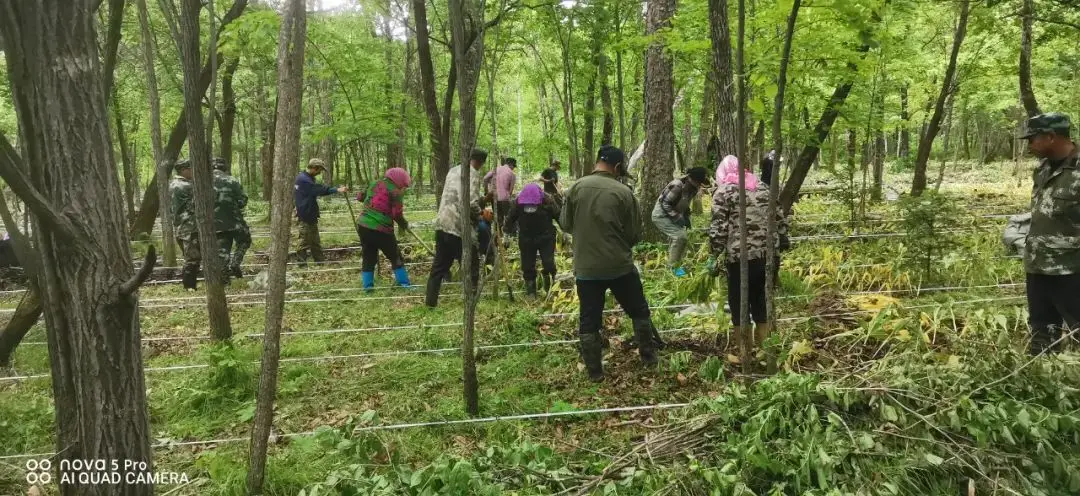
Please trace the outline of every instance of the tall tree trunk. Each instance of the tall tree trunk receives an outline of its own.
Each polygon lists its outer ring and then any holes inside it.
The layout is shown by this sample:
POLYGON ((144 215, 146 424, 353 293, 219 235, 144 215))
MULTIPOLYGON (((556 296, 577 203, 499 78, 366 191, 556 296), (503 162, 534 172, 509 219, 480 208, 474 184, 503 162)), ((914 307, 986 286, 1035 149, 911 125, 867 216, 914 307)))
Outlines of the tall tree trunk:
MULTIPOLYGON (((651 212, 660 193, 673 176, 674 138, 673 115, 674 90, 673 75, 673 60, 665 53, 663 43, 659 40, 654 40, 649 45, 646 56, 646 131, 644 165, 641 175, 641 190, 639 206, 644 225, 644 240, 659 241, 663 239, 663 235, 651 221, 651 212)), ((674 0, 652 0, 647 4, 646 21, 646 35, 655 35, 660 31, 670 27, 676 8, 674 0)))
MULTIPOLYGON (((739 344, 742 367, 744 374, 750 371, 750 349, 753 332, 749 323, 749 269, 748 242, 741 243, 739 256, 740 272, 739 290, 741 295, 739 309, 731 308, 732 312, 739 312, 741 327, 735 329, 736 337, 739 344)), ((743 160, 747 157, 747 125, 746 120, 747 86, 745 77, 739 77, 737 83, 736 120, 736 156, 743 160)), ((736 70, 739 75, 744 75, 745 31, 745 0, 738 0, 736 70)), ((748 240, 746 174, 739 173, 739 205, 740 239, 748 240)), ((745 169, 744 163, 739 166, 745 169)), ((767 273, 766 278, 772 276, 767 273)))
MULTIPOLYGON (((392 12, 392 0, 384 0, 383 6, 385 13, 382 17, 382 29, 385 40, 384 48, 386 77, 384 87, 385 100, 387 121, 391 121, 399 108, 397 97, 394 93, 393 75, 396 57, 394 51, 395 43, 391 24, 392 12)), ((405 165, 404 142, 399 135, 397 141, 387 142, 386 169, 405 165)))
MULTIPOLYGON (((152 229, 158 215, 161 204, 158 189, 158 181, 156 177, 149 182, 143 194, 142 204, 139 209, 139 214, 130 231, 133 236, 141 233, 149 233, 152 229)), ((182 110, 171 132, 167 143, 163 150, 162 159, 159 163, 166 163, 170 164, 176 160, 187 138, 186 116, 182 110)), ((217 28, 222 29, 242 14, 247 5, 247 0, 235 0, 217 28)), ((211 84, 211 61, 207 60, 198 77, 199 100, 211 84)))
POLYGON ((285 282, 291 224, 292 198, 290 184, 295 165, 300 160, 300 122, 302 105, 304 58, 306 31, 306 10, 304 0, 290 0, 286 5, 282 19, 278 42, 278 101, 277 110, 281 115, 276 119, 273 184, 271 226, 272 231, 266 300, 262 359, 255 420, 251 432, 251 447, 247 485, 248 495, 262 495, 269 435, 272 426, 280 353, 280 336, 284 312, 285 282))
MULTIPOLYGON (((943 183, 947 166, 950 156, 949 157, 950 150, 953 119, 953 112, 955 92, 949 96, 946 106, 945 126, 943 132, 943 147, 937 179, 935 183, 935 192, 939 192, 943 183)), ((959 87, 955 90, 959 92, 959 87)))
MULTIPOLYGON (((168 188, 171 166, 163 157, 161 130, 160 104, 154 59, 153 37, 150 30, 149 17, 145 0, 136 0, 140 27, 143 62, 146 73, 150 111, 150 131, 152 150, 155 168, 151 186, 147 186, 147 192, 156 185, 159 205, 169 205, 169 193, 168 188)), ((168 267, 176 267, 176 254, 172 219, 167 208, 160 209, 160 217, 164 265, 168 267)), ((139 208, 147 208, 145 200, 139 208)))
MULTIPOLYGON (((619 130, 619 148, 625 150, 627 146, 627 136, 625 112, 624 84, 622 55, 622 51, 621 46, 617 49, 616 56, 616 68, 617 88, 618 108, 619 130)), ((617 26, 617 33, 621 23, 621 19, 617 26)), ((593 153, 592 149, 587 152, 593 153)), ((621 16, 619 12, 615 14, 621 16)))
POLYGON ((927 165, 934 140, 939 130, 943 116, 946 101, 955 90, 955 75, 958 55, 965 37, 970 7, 970 0, 961 0, 959 19, 955 33, 949 61, 940 93, 935 104, 933 113, 927 125, 926 132, 920 141, 915 164, 915 172, 911 192, 912 196, 919 196, 925 190, 927 165))
MULTIPOLYGON (((26 0, 0 3, 0 31, 12 96, 16 109, 25 165, 7 140, 0 134, 0 176, 34 214, 35 251, 45 316, 56 423, 56 467, 73 460, 127 460, 153 467, 139 331, 138 288, 149 274, 156 259, 152 248, 139 274, 134 271, 109 131, 107 98, 95 31, 94 0, 26 0)), ((59 485, 61 495, 153 495, 153 485, 97 485, 77 483, 59 485)))
POLYGON ((233 81, 239 62, 239 58, 233 58, 226 66, 222 79, 222 100, 221 117, 219 129, 220 137, 220 148, 219 155, 227 160, 231 167, 234 158, 233 154, 235 125, 237 108, 233 81))
POLYGON ((886 146, 885 132, 880 130, 876 132, 873 159, 873 173, 872 171, 873 181, 871 191, 871 200, 876 202, 881 201, 883 192, 883 182, 885 157, 887 153, 886 146))
POLYGON ((689 161, 689 167, 704 166, 708 167, 708 148, 714 134, 714 127, 717 111, 715 102, 719 92, 716 88, 717 75, 711 69, 711 65, 704 82, 703 87, 702 104, 700 109, 697 140, 693 144, 693 153, 689 161))
POLYGON ((1033 27, 1033 18, 1035 14, 1034 0, 1023 0, 1023 6, 1020 14, 1022 27, 1021 42, 1019 58, 1019 83, 1020 99, 1029 118, 1042 113, 1040 109, 1032 87, 1031 66, 1032 35, 1033 27))
POLYGON ((900 89, 900 117, 901 117, 899 141, 899 157, 904 160, 910 156, 910 142, 911 138, 908 90, 908 86, 905 82, 900 89))
POLYGON ((223 262, 218 255, 216 234, 214 226, 214 199, 209 148, 200 105, 203 92, 199 88, 198 64, 201 59, 199 41, 201 0, 183 0, 180 16, 181 36, 180 47, 184 77, 184 111, 188 133, 188 145, 193 175, 195 217, 197 222, 199 241, 202 254, 202 264, 206 285, 206 298, 209 316, 211 336, 217 340, 228 340, 231 336, 231 327, 225 295, 223 262))
MULTIPOLYGON (((605 54, 601 53, 599 67, 599 77, 601 85, 600 93, 603 110, 603 120, 601 140, 601 145, 611 145, 613 141, 614 123, 614 116, 610 88, 608 81, 608 58, 605 54)), ((590 147, 583 151, 590 155, 594 152, 590 147)))
POLYGON ((133 161, 132 156, 119 106, 114 94, 113 101, 111 107, 114 119, 114 125, 121 159, 121 163, 124 175, 124 197, 127 209, 128 219, 133 220, 136 214, 135 207, 135 197, 136 191, 133 161))
MULTIPOLYGON (((477 0, 449 0, 449 21, 451 28, 452 44, 458 64, 456 70, 460 82, 459 99, 460 123, 459 140, 459 153, 461 157, 461 217, 466 224, 471 215, 470 174, 474 172, 469 165, 469 157, 475 143, 476 123, 476 105, 475 94, 484 53, 484 36, 483 9, 477 0)), ((478 388, 473 338, 476 304, 479 295, 470 276, 473 250, 473 229, 462 229, 462 245, 463 253, 461 263, 463 276, 464 309, 462 353, 463 357, 463 376, 465 409, 471 416, 479 415, 478 388)))
MULTIPOLYGON (((596 73, 591 71, 592 75, 586 90, 586 96, 584 121, 585 133, 583 146, 582 150, 586 152, 594 149, 595 123, 596 104, 595 100, 596 87, 596 73)), ((578 176, 582 175, 582 171, 578 171, 578 176)))
MULTIPOLYGON (((715 129, 718 140, 718 157, 722 157, 736 152, 736 126, 735 122, 736 110, 733 93, 736 89, 733 80, 731 54, 732 50, 728 19, 727 0, 708 0, 709 9, 712 73, 717 76, 716 84, 718 109, 717 118, 715 129)), ((739 156, 740 161, 747 161, 745 157, 739 156)))
MULTIPOLYGON (((792 8, 787 20, 777 79, 777 92, 775 97, 771 127, 775 157, 772 163, 769 186, 769 203, 767 215, 766 239, 771 240, 776 238, 778 228, 776 220, 780 179, 780 166, 784 151, 782 125, 788 70, 795 27, 802 0, 793 0, 792 8)), ((776 245, 768 242, 766 256, 766 313, 771 328, 774 330, 777 322, 775 308, 776 281, 772 276, 777 267, 776 245)))
POLYGON ((421 78, 421 85, 424 107, 428 117, 431 150, 432 148, 431 169, 435 178, 435 195, 438 202, 441 198, 445 177, 450 167, 450 140, 449 115, 452 111, 451 107, 457 75, 453 56, 448 71, 448 83, 444 97, 443 115, 440 115, 435 84, 435 75, 430 44, 426 4, 425 0, 411 0, 416 31, 417 49, 421 78))
POLYGON ((269 202, 272 198, 274 170, 273 161, 273 155, 276 144, 276 133, 272 130, 276 129, 277 121, 277 109, 278 101, 275 99, 275 108, 274 113, 267 123, 267 139, 264 140, 260 150, 260 164, 262 183, 262 199, 269 202))
MULTIPOLYGON (((573 36, 573 28, 575 24, 574 9, 569 12, 569 20, 565 34, 561 28, 561 16, 555 15, 555 21, 559 27, 558 32, 563 70, 562 89, 561 93, 555 85, 556 95, 560 99, 563 109, 564 119, 567 129, 570 148, 570 167, 571 175, 578 178, 582 173, 581 153, 578 138, 578 131, 575 114, 573 84, 573 73, 571 61, 570 42, 573 36)), ((553 9, 552 12, 557 13, 559 9, 553 9)))

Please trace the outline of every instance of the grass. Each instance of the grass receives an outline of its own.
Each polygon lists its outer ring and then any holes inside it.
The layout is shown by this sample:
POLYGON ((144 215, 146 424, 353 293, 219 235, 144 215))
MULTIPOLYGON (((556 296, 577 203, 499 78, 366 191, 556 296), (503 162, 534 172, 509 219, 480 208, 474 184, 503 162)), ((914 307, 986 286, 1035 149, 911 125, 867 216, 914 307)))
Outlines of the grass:
MULTIPOLYGON (((687 417, 687 412, 665 411, 355 433, 358 426, 463 419, 460 354, 454 352, 282 363, 274 428, 276 433, 319 432, 315 435, 283 439, 271 447, 266 494, 298 494, 347 471, 365 481, 417 479, 450 495, 460 491, 484 495, 489 480, 534 481, 527 493, 555 493, 551 473, 597 473, 615 456, 661 426, 687 417)), ((958 236, 960 248, 942 258, 932 284, 899 264, 905 246, 895 239, 803 242, 784 256, 781 318, 823 313, 822 308, 870 309, 866 314, 842 318, 819 318, 783 323, 769 344, 771 359, 785 377, 829 374, 841 361, 833 344, 843 342, 847 349, 911 347, 945 338, 1019 348, 1025 335, 1023 300, 956 306, 949 302, 1023 294, 1014 288, 981 288, 916 295, 905 291, 921 286, 975 286, 1024 281, 1018 260, 998 257, 1001 220, 958 218, 955 224, 980 230, 958 236), (894 290, 899 306, 883 308, 845 298, 844 292, 894 290)), ((735 369, 723 359, 732 350, 727 315, 676 317, 674 311, 660 310, 653 315, 658 328, 695 327, 664 336, 669 343, 656 370, 642 369, 628 342, 630 323, 614 314, 605 320, 605 333, 614 338, 605 358, 610 379, 599 386, 586 380, 573 344, 483 350, 477 355, 482 416, 694 401, 692 412, 709 411, 732 392, 735 369)), ((262 306, 234 306, 231 312, 235 338, 232 345, 216 345, 203 340, 144 343, 146 367, 208 363, 209 368, 146 374, 154 442, 246 438, 253 413, 260 341, 238 335, 263 331, 262 306)), ((288 304, 284 326, 295 331, 417 324, 418 328, 283 337, 281 357, 294 358, 459 347, 460 328, 420 326, 462 321, 460 300, 444 296, 461 290, 445 285, 441 307, 427 310, 420 300, 374 300, 360 293, 321 292, 292 298, 360 298, 337 302, 288 304)), ((543 317, 544 313, 577 311, 572 291, 542 302, 483 299, 477 311, 477 345, 575 339, 576 319, 543 317)), ((0 455, 52 451, 53 414, 48 380, 0 384, 0 455)), ((184 471, 202 481, 178 494, 243 494, 247 453, 246 442, 228 442, 209 446, 163 448, 156 451, 158 468, 184 471)), ((141 311, 143 337, 207 336, 207 317, 199 299, 183 305, 141 311)), ((820 197, 799 203, 793 234, 846 233, 847 226, 801 226, 798 218, 845 219, 844 207, 820 197)), ((300 275, 291 290, 328 290, 359 287, 357 272, 341 270, 300 275)), ((659 270, 645 274, 645 288, 653 305, 680 301, 672 275, 659 270)), ((23 374, 48 373, 47 349, 39 345, 22 345, 15 355, 14 369, 23 374)), ((0 462, 0 493, 25 492, 19 467, 0 462)), ((645 270, 664 269, 662 246, 639 249, 637 257, 645 270)), ((189 296, 175 284, 143 288, 142 299, 189 296)), ((349 230, 348 215, 326 215, 322 230, 349 230)), ((640 494, 641 482, 636 486, 604 486, 603 493, 640 494)), ((698 249, 687 264, 692 272, 704 270, 705 253, 698 249)), ((1005 202, 1018 209, 1025 203, 1021 195, 1002 187, 1005 202)), ((420 295, 423 291, 393 289, 370 296, 420 295)), ((357 244, 347 236, 324 236, 324 244, 357 244)), ((887 204, 871 210, 883 219, 897 214, 887 204)), ((724 302, 725 284, 717 284, 709 300, 724 302)), ((415 284, 424 284, 425 266, 411 270, 415 284)), ((869 225, 858 232, 886 232, 896 226, 869 225)), ((25 340, 44 341, 43 329, 35 328, 25 340)), ((0 306, 14 308, 18 297, 4 295, 0 306)), ((988 197, 961 192, 969 202, 986 202, 988 197)), ((389 284, 388 270, 382 269, 378 283, 389 284)), ((332 204, 324 212, 344 211, 344 205, 332 204)), ((428 256, 413 251, 411 260, 424 261, 428 256)), ((248 291, 239 281, 229 292, 248 291)))

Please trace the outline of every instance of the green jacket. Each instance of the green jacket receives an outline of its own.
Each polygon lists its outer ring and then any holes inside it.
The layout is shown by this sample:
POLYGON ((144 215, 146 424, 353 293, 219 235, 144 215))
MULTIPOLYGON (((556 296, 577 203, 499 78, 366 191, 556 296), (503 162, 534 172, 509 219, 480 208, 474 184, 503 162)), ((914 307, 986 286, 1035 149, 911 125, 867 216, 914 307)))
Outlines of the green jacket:
POLYGON ((1030 227, 1025 246, 1024 263, 1026 272, 1035 274, 1064 275, 1080 273, 1080 171, 1077 166, 1080 153, 1079 147, 1073 154, 1056 167, 1047 159, 1043 159, 1034 172, 1031 208, 1032 213, 1030 227))
POLYGON ((195 235, 197 230, 195 220, 193 186, 192 182, 180 176, 175 176, 170 183, 170 206, 176 237, 183 239, 195 235))
POLYGON ((575 275, 580 280, 609 280, 623 276, 635 270, 631 249, 640 241, 642 234, 642 224, 637 202, 631 189, 616 179, 614 175, 604 172, 595 172, 575 182, 566 194, 561 219, 563 229, 574 236, 573 250, 575 275))
POLYGON ((215 193, 214 214, 216 232, 244 230, 247 225, 244 219, 244 212, 248 199, 238 179, 220 170, 213 170, 213 188, 215 193))

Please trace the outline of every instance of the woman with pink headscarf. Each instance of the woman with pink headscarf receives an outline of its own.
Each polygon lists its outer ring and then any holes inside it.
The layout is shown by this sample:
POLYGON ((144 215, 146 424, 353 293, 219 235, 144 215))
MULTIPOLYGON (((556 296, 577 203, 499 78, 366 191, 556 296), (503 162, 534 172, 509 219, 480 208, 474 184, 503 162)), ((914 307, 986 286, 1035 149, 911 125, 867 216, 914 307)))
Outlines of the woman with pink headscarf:
POLYGON ((777 210, 777 233, 772 240, 767 239, 767 229, 769 190, 752 172, 741 167, 737 158, 729 155, 725 157, 716 171, 717 187, 713 195, 712 218, 708 234, 714 259, 712 273, 718 276, 722 261, 727 268, 728 302, 736 331, 746 336, 751 324, 741 322, 740 309, 740 256, 742 245, 746 245, 748 252, 749 305, 750 313, 756 326, 754 330, 755 342, 759 347, 771 331, 766 314, 765 282, 767 247, 770 242, 779 248, 779 238, 787 234, 787 221, 781 211, 777 210), (747 237, 743 238, 741 233, 740 210, 740 175, 742 175, 746 196, 746 217, 747 237))
POLYGON ((378 255, 380 250, 389 261, 394 271, 396 283, 404 288, 411 285, 394 231, 394 223, 398 224, 402 229, 408 229, 408 223, 404 217, 403 197, 411 182, 411 178, 405 169, 396 167, 387 170, 384 177, 371 183, 367 189, 358 192, 356 200, 363 203, 363 209, 356 226, 362 244, 362 283, 364 289, 371 290, 374 286, 374 271, 378 261, 378 255))
POLYGON ((559 218, 561 208, 551 195, 545 193, 537 183, 529 183, 520 193, 505 220, 504 232, 512 234, 519 231, 518 239, 522 272, 526 290, 526 296, 535 296, 537 292, 537 283, 536 259, 538 254, 541 262, 543 281, 542 289, 547 292, 556 273, 555 257, 556 231, 553 223, 559 218))

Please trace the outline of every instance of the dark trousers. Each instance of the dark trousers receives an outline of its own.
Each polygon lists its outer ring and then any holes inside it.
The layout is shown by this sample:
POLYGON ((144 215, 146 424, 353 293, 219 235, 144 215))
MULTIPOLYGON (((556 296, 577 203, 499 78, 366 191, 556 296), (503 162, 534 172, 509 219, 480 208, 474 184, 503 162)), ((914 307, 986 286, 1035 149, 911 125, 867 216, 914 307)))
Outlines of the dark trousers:
POLYGON ((632 271, 616 279, 606 280, 588 280, 576 279, 576 286, 580 303, 579 326, 579 334, 596 334, 601 330, 606 293, 609 289, 616 300, 630 318, 636 321, 650 318, 651 314, 639 274, 635 271, 632 271))
POLYGON ((485 254, 485 265, 491 266, 494 265, 495 255, 495 246, 491 243, 492 237, 491 225, 484 221, 480 221, 477 233, 478 249, 478 256, 481 254, 485 254))
POLYGON ((1030 351, 1032 355, 1045 351, 1061 351, 1061 343, 1051 348, 1051 344, 1061 338, 1062 329, 1074 330, 1080 327, 1080 274, 1066 275, 1048 275, 1027 273, 1026 277, 1027 289, 1027 300, 1029 311, 1029 324, 1031 331, 1030 351))
POLYGON ((520 237, 518 243, 520 251, 520 258, 523 277, 525 281, 535 281, 537 276, 536 265, 537 254, 539 256, 542 267, 543 274, 546 276, 554 276, 556 272, 556 267, 554 255, 555 251, 555 237, 549 237, 534 239, 520 237))
POLYGON ((509 216, 512 206, 511 200, 496 201, 496 210, 497 228, 501 233, 502 227, 505 223, 505 219, 509 216))
MULTIPOLYGON (((437 306, 439 293, 443 279, 449 276, 450 270, 454 262, 462 259, 463 250, 462 239, 458 236, 441 231, 436 231, 435 254, 427 284, 426 299, 425 303, 430 307, 437 306)), ((479 254, 478 250, 473 250, 471 272, 474 288, 479 279, 479 254)))
MULTIPOLYGON (((765 283, 766 271, 766 259, 749 260, 748 272, 749 292, 749 309, 753 322, 760 324, 767 322, 765 283)), ((737 326, 741 325, 740 304, 740 294, 741 278, 739 262, 726 264, 728 292, 728 302, 731 312, 731 318, 733 325, 737 326)))
POLYGON ((378 255, 380 250, 390 263, 392 268, 396 269, 403 266, 404 262, 400 254, 396 236, 392 233, 381 232, 357 225, 357 229, 362 247, 362 270, 366 272, 374 271, 378 262, 378 255))

